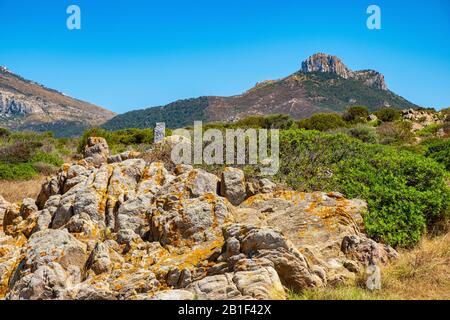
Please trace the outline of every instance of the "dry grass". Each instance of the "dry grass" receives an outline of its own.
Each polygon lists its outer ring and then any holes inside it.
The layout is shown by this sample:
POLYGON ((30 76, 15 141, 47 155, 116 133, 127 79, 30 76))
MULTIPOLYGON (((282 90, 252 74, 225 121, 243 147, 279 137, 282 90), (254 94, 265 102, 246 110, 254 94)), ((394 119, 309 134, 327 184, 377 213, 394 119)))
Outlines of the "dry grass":
POLYGON ((443 236, 437 237, 433 239, 426 239, 422 240, 418 247, 410 251, 403 251, 399 260, 384 270, 385 277, 384 281, 384 285, 391 298, 396 299, 450 299, 450 233, 443 236))
POLYGON ((424 238, 418 246, 411 250, 405 250, 400 252, 400 258, 396 261, 382 270, 382 290, 378 292, 371 292, 355 285, 351 285, 334 288, 327 288, 308 290, 300 294, 290 294, 290 299, 301 300, 377 300, 381 299, 392 300, 450 300, 450 232, 444 236, 436 237, 432 239, 424 238))
POLYGON ((23 181, 10 181, 0 180, 0 193, 4 198, 6 200, 10 202, 18 202, 26 198, 31 198, 36 199, 41 188, 42 183, 45 181, 45 176, 39 176, 31 180, 23 181))

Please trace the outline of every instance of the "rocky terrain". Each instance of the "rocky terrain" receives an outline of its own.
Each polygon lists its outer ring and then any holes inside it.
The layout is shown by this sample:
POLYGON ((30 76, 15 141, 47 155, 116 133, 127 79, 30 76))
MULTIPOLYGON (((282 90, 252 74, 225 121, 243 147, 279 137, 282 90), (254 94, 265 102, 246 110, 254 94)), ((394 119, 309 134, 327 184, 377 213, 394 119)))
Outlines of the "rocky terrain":
POLYGON ((345 79, 354 79, 360 81, 367 86, 386 91, 388 90, 386 83, 382 74, 374 70, 352 71, 337 57, 321 53, 317 53, 310 57, 302 63, 302 72, 307 73, 312 73, 314 72, 335 74, 345 79))
POLYGON ((86 127, 95 126, 99 125, 110 119, 115 115, 114 113, 89 103, 71 98, 59 92, 45 87, 41 85, 23 78, 9 71, 5 67, 0 67, 0 127, 5 127, 14 130, 53 131, 57 136, 69 136, 81 134, 86 127))
POLYGON ((104 125, 106 129, 117 130, 131 127, 146 128, 157 122, 164 122, 171 128, 177 128, 192 125, 195 120, 202 120, 207 122, 222 121, 232 122, 249 116, 258 115, 284 114, 299 119, 307 118, 316 113, 343 112, 350 106, 359 105, 367 106, 372 112, 388 105, 400 110, 419 107, 397 95, 388 89, 382 74, 374 70, 352 71, 337 57, 320 53, 312 56, 302 62, 301 69, 290 76, 277 80, 262 81, 253 88, 237 96, 227 97, 212 96, 178 101, 165 106, 129 112, 113 118, 104 125))
POLYGON ((111 156, 106 141, 101 138, 90 138, 84 152, 84 159, 62 167, 58 174, 45 182, 37 199, 24 199, 21 203, 11 204, 0 198, 0 299, 186 299, 286 299, 288 290, 299 292, 307 288, 332 286, 349 281, 364 274, 366 287, 373 290, 380 287, 380 266, 398 255, 391 247, 377 243, 365 236, 362 218, 367 210, 365 201, 345 199, 340 193, 302 193, 284 189, 267 179, 248 181, 241 169, 225 168, 220 177, 188 165, 179 165, 169 171, 162 162, 146 163, 136 151, 111 156))

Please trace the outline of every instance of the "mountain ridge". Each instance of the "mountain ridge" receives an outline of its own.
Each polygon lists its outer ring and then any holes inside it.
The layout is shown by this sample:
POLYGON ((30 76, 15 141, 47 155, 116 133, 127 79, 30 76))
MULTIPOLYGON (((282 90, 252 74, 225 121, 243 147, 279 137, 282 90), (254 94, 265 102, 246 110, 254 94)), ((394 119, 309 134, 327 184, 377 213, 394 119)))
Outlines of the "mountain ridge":
POLYGON ((53 131, 56 136, 72 136, 81 134, 84 129, 93 126, 97 126, 102 124, 113 117, 115 113, 90 103, 70 97, 59 91, 47 87, 34 81, 28 80, 12 72, 5 67, 0 67, 0 126, 13 130, 49 131, 53 131))
POLYGON ((382 74, 371 69, 353 71, 346 66, 340 58, 322 53, 317 53, 302 62, 300 70, 286 77, 276 80, 266 80, 258 83, 252 88, 238 95, 226 97, 216 96, 204 96, 192 99, 179 100, 165 106, 153 107, 145 109, 131 111, 117 116, 105 123, 102 127, 112 130, 116 130, 131 127, 145 128, 154 126, 155 122, 166 122, 167 126, 172 128, 191 125, 196 120, 201 120, 207 122, 221 121, 232 122, 248 116, 257 115, 286 114, 298 119, 307 118, 316 113, 343 112, 348 107, 354 105, 366 105, 370 111, 376 111, 382 107, 389 106, 399 109, 417 108, 418 106, 401 97, 389 90, 382 74), (179 109, 174 110, 175 104, 179 109))

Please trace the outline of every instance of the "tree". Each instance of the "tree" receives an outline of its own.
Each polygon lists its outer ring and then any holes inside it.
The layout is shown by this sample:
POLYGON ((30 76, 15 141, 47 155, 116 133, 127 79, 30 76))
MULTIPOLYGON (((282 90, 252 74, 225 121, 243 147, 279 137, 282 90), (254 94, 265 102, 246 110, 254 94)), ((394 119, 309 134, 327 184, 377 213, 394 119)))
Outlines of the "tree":
POLYGON ((369 115, 369 112, 367 107, 363 106, 352 106, 347 109, 343 116, 343 119, 348 122, 353 123, 359 123, 366 122, 369 115))
POLYGON ((379 118, 377 119, 379 119, 384 122, 392 122, 397 120, 400 119, 401 116, 399 111, 393 108, 389 107, 383 107, 374 114, 379 118))
POLYGON ((322 114, 316 114, 311 117, 312 118, 300 120, 298 123, 298 127, 303 129, 312 130, 325 131, 339 128, 346 127, 346 123, 339 115, 332 113, 324 113, 322 114))

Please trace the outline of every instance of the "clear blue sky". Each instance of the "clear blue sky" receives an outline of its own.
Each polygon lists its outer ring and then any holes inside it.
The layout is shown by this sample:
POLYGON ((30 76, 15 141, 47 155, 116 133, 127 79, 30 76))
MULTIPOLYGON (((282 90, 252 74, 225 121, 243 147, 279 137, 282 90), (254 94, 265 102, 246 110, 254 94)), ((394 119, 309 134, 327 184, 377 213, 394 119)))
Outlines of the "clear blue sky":
POLYGON ((23 76, 73 96, 108 108, 119 113, 134 109, 165 104, 178 99, 206 95, 237 95, 262 80, 284 77, 298 70, 302 59, 316 52, 324 52, 340 56, 351 69, 375 69, 385 74, 388 85, 393 91, 420 105, 440 107, 450 106, 450 0, 409 1, 405 0, 306 1, 294 0, 214 0, 168 1, 130 0, 124 1, 94 0, 0 0, 0 64, 23 76), (66 27, 66 8, 71 4, 80 5, 82 12, 82 30, 70 32, 66 27), (378 4, 382 11, 382 30, 371 31, 366 28, 366 10, 369 4, 378 4))

